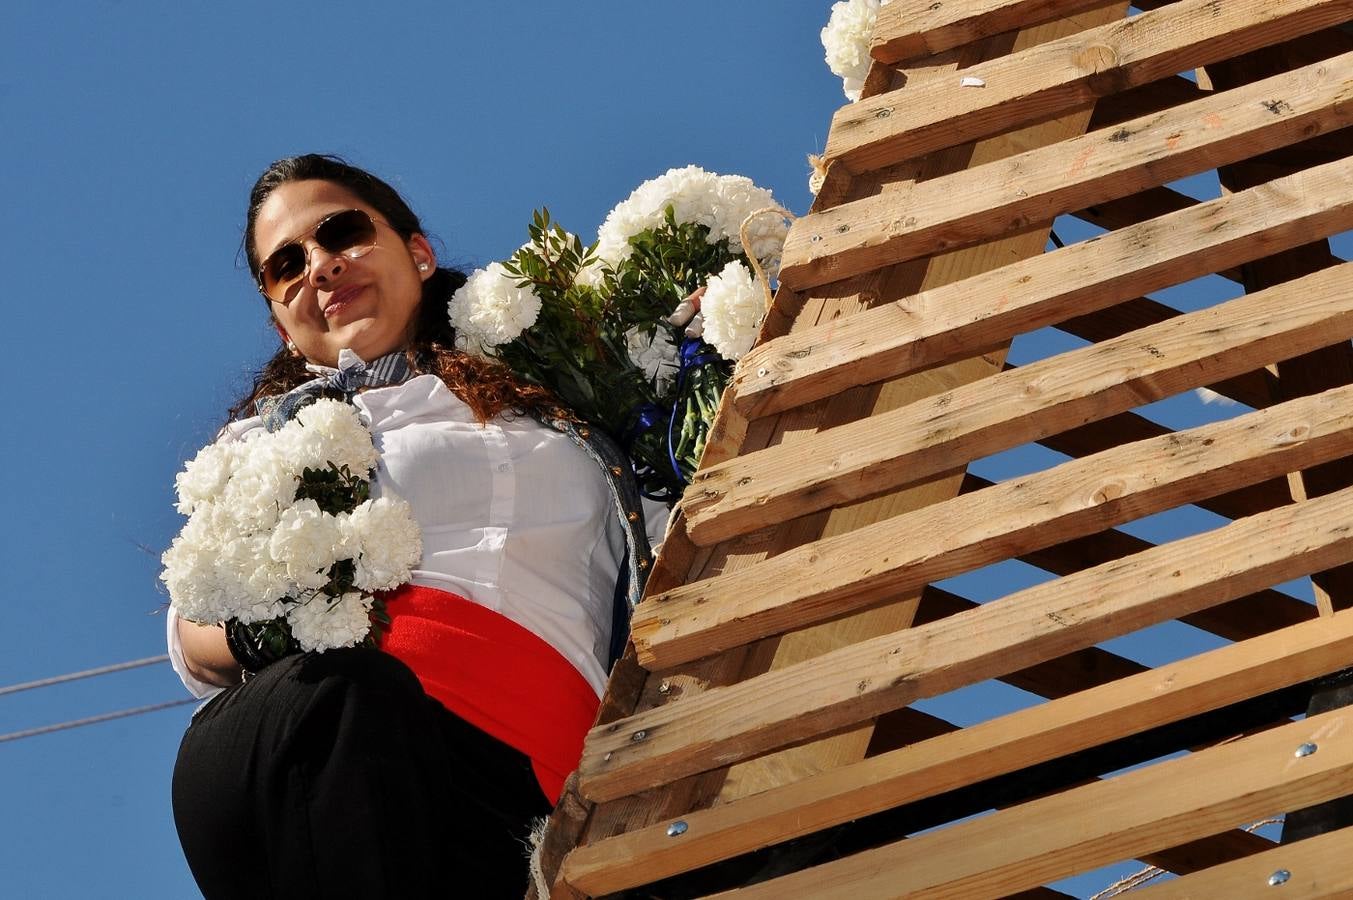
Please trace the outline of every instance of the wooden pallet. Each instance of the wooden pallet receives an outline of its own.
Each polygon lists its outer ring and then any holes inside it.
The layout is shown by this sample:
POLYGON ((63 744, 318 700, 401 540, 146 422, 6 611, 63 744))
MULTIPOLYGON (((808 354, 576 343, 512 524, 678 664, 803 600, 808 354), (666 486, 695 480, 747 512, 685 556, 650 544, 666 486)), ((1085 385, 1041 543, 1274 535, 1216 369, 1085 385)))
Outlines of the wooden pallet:
POLYGON ((1353 0, 1178 0, 1131 11, 1118 0, 896 0, 880 9, 864 97, 835 114, 826 148, 827 176, 812 211, 791 229, 774 306, 758 347, 741 362, 701 467, 675 518, 594 729, 545 838, 543 870, 553 896, 687 896, 730 890, 740 897, 1064 897, 1044 884, 1122 860, 1141 859, 1186 877, 1147 890, 1148 896, 1249 897, 1279 868, 1294 874, 1283 896, 1346 896, 1353 829, 1281 846, 1238 826, 1342 797, 1353 769, 1353 720, 1339 707, 1301 720, 1313 681, 1353 666, 1353 508, 1353 266, 1332 256, 1327 240, 1353 223, 1353 118, 1353 0), (993 678, 1048 699, 962 729, 909 705, 993 678), (1220 637, 1216 649, 1152 668, 1095 645, 1173 619, 1220 637), (1023 560, 1056 577, 982 604, 934 583, 1009 560, 1023 560), (1175 432, 1135 409, 1204 386, 1245 406, 1232 417, 1175 432), (1194 505, 1232 521, 1158 546, 1119 529, 1135 520, 1194 505), (1050 449, 1045 468, 994 484, 966 471, 970 463, 1031 443, 1050 449), (1227 299, 1184 312, 1145 295, 1216 274, 1236 284, 1227 299), (1086 343, 1013 367, 1005 359, 1014 338, 1053 327, 1086 343), (1044 253, 1053 219, 1072 215, 1104 233, 1044 253), (1221 195, 1199 202, 1167 183, 1216 169, 1221 195), (1315 605, 1274 588, 1310 575, 1315 605))

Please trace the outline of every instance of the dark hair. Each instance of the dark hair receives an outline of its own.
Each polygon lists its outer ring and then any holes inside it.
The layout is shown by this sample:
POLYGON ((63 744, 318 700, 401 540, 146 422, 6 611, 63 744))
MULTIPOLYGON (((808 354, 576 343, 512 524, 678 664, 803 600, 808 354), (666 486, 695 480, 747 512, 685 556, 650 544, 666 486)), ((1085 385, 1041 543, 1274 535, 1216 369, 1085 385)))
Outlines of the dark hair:
MULTIPOLYGON (((455 333, 447 318, 446 305, 453 293, 467 281, 464 272, 440 265, 423 284, 422 296, 407 355, 413 371, 437 375, 483 422, 507 410, 522 411, 559 407, 559 401, 545 387, 522 380, 503 365, 455 349, 455 333)), ((251 189, 243 241, 251 279, 259 266, 254 232, 259 211, 273 191, 285 184, 302 181, 326 181, 342 187, 382 215, 392 228, 405 240, 425 232, 417 216, 396 190, 379 178, 332 155, 308 154, 276 160, 262 173, 251 189)), ((232 419, 251 412, 256 399, 285 392, 314 377, 304 368, 304 360, 282 347, 255 376, 253 387, 228 410, 232 419)))

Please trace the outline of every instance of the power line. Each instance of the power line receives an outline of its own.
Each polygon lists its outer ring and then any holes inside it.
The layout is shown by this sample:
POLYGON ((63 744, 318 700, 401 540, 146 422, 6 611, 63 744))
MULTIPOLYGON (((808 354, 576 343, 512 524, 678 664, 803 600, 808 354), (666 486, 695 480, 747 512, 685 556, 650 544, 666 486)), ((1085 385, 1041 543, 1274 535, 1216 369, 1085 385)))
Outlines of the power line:
POLYGON ((0 688, 0 696, 86 678, 167 662, 170 657, 166 654, 99 667, 36 680, 0 688))
POLYGON ((199 702, 200 698, 185 698, 181 699, 107 713, 69 721, 0 735, 0 743, 17 740, 102 722, 199 702))

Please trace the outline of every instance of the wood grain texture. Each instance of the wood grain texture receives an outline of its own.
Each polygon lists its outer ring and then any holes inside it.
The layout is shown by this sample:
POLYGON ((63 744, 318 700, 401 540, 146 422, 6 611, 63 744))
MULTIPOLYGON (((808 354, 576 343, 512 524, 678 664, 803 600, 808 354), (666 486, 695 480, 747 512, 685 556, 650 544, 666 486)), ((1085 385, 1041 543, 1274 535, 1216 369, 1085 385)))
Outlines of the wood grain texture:
POLYGON ((617 837, 577 851, 567 861, 567 880, 594 895, 619 890, 825 828, 1053 759, 1340 669, 1353 653, 1353 615, 1351 611, 1326 622, 1310 622, 1137 674, 865 760, 851 766, 684 817, 689 828, 678 842, 669 838, 662 825, 617 837))
POLYGON ((1007 558, 1097 532, 1135 518, 1351 453, 1353 388, 1340 388, 1235 418, 1106 451, 860 529, 849 534, 807 544, 742 571, 688 584, 648 599, 636 609, 632 637, 640 660, 646 666, 673 665, 809 622, 831 618, 919 586, 1007 558))
POLYGON ((803 217, 793 224, 785 244, 780 280, 797 291, 901 261, 980 241, 1114 198, 1128 195, 1201 171, 1343 127, 1353 120, 1353 54, 1346 54, 1226 92, 967 171, 920 183, 904 198, 864 198, 803 217))
POLYGON ((908 86, 844 106, 834 116, 824 153, 827 160, 842 161, 853 173, 865 172, 1064 112, 1104 96, 1172 76, 1193 66, 1204 65, 1337 24, 1353 14, 1351 0, 1230 0, 1222 7, 1210 0, 1180 0, 1170 6, 1095 28, 975 66, 961 74, 982 78, 983 87, 962 86, 958 77, 908 86))
POLYGON ((583 792, 588 796, 623 795, 677 777, 759 753, 966 685, 1009 672, 1314 571, 1345 557, 1353 547, 1353 488, 1300 504, 1288 506, 1040 585, 928 625, 875 638, 766 675, 593 731, 580 765, 583 792))
POLYGON ((895 0, 879 8, 870 49, 871 56, 880 62, 894 64, 919 56, 936 54, 1019 27, 1026 27, 1059 18, 1093 5, 1089 0, 969 0, 965 2, 936 2, 932 0, 895 0))
POLYGON ((1010 339, 1022 333, 1101 310, 1144 294, 1250 261, 1353 226, 1353 159, 1345 159, 1154 219, 945 286, 882 305, 850 317, 767 341, 749 352, 738 367, 731 388, 736 406, 750 419, 815 401, 851 387, 916 371, 1010 339))
POLYGON ((812 897, 816 900, 909 897, 973 899, 996 897, 1207 834, 1297 805, 1310 805, 1342 794, 1353 771, 1353 731, 1348 712, 1340 709, 1192 755, 1165 762, 946 829, 719 896, 750 900, 761 898, 812 897), (1316 743, 1320 752, 1297 758, 1293 749, 1306 742, 1316 743))
POLYGON ((1115 339, 1060 354, 816 436, 794 447, 771 447, 698 472, 682 503, 692 541, 705 545, 820 509, 855 501, 917 479, 1187 390, 1237 375, 1353 337, 1353 266, 1352 262, 1136 331, 1115 339))
POLYGON ((1353 896, 1353 867, 1348 862, 1353 856, 1353 827, 1339 830, 1211 868, 1197 873, 1131 891, 1132 900, 1212 900, 1279 895, 1285 900, 1332 900, 1353 896), (1269 879, 1280 870, 1288 873, 1288 879, 1275 887, 1269 879))

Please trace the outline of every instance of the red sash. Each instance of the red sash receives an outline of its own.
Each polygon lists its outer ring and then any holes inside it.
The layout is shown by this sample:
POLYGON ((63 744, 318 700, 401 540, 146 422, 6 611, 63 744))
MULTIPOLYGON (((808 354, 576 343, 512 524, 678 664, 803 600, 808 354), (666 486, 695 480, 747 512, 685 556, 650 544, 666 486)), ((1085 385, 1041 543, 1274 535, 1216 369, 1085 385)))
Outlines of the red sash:
POLYGON ((456 715, 528 756, 540 785, 551 802, 557 802, 564 781, 580 760, 584 737, 594 721, 600 701, 591 686, 567 659, 541 637, 498 613, 458 595, 408 583, 384 596, 392 623, 381 641, 381 648, 410 666, 428 693, 456 715))

